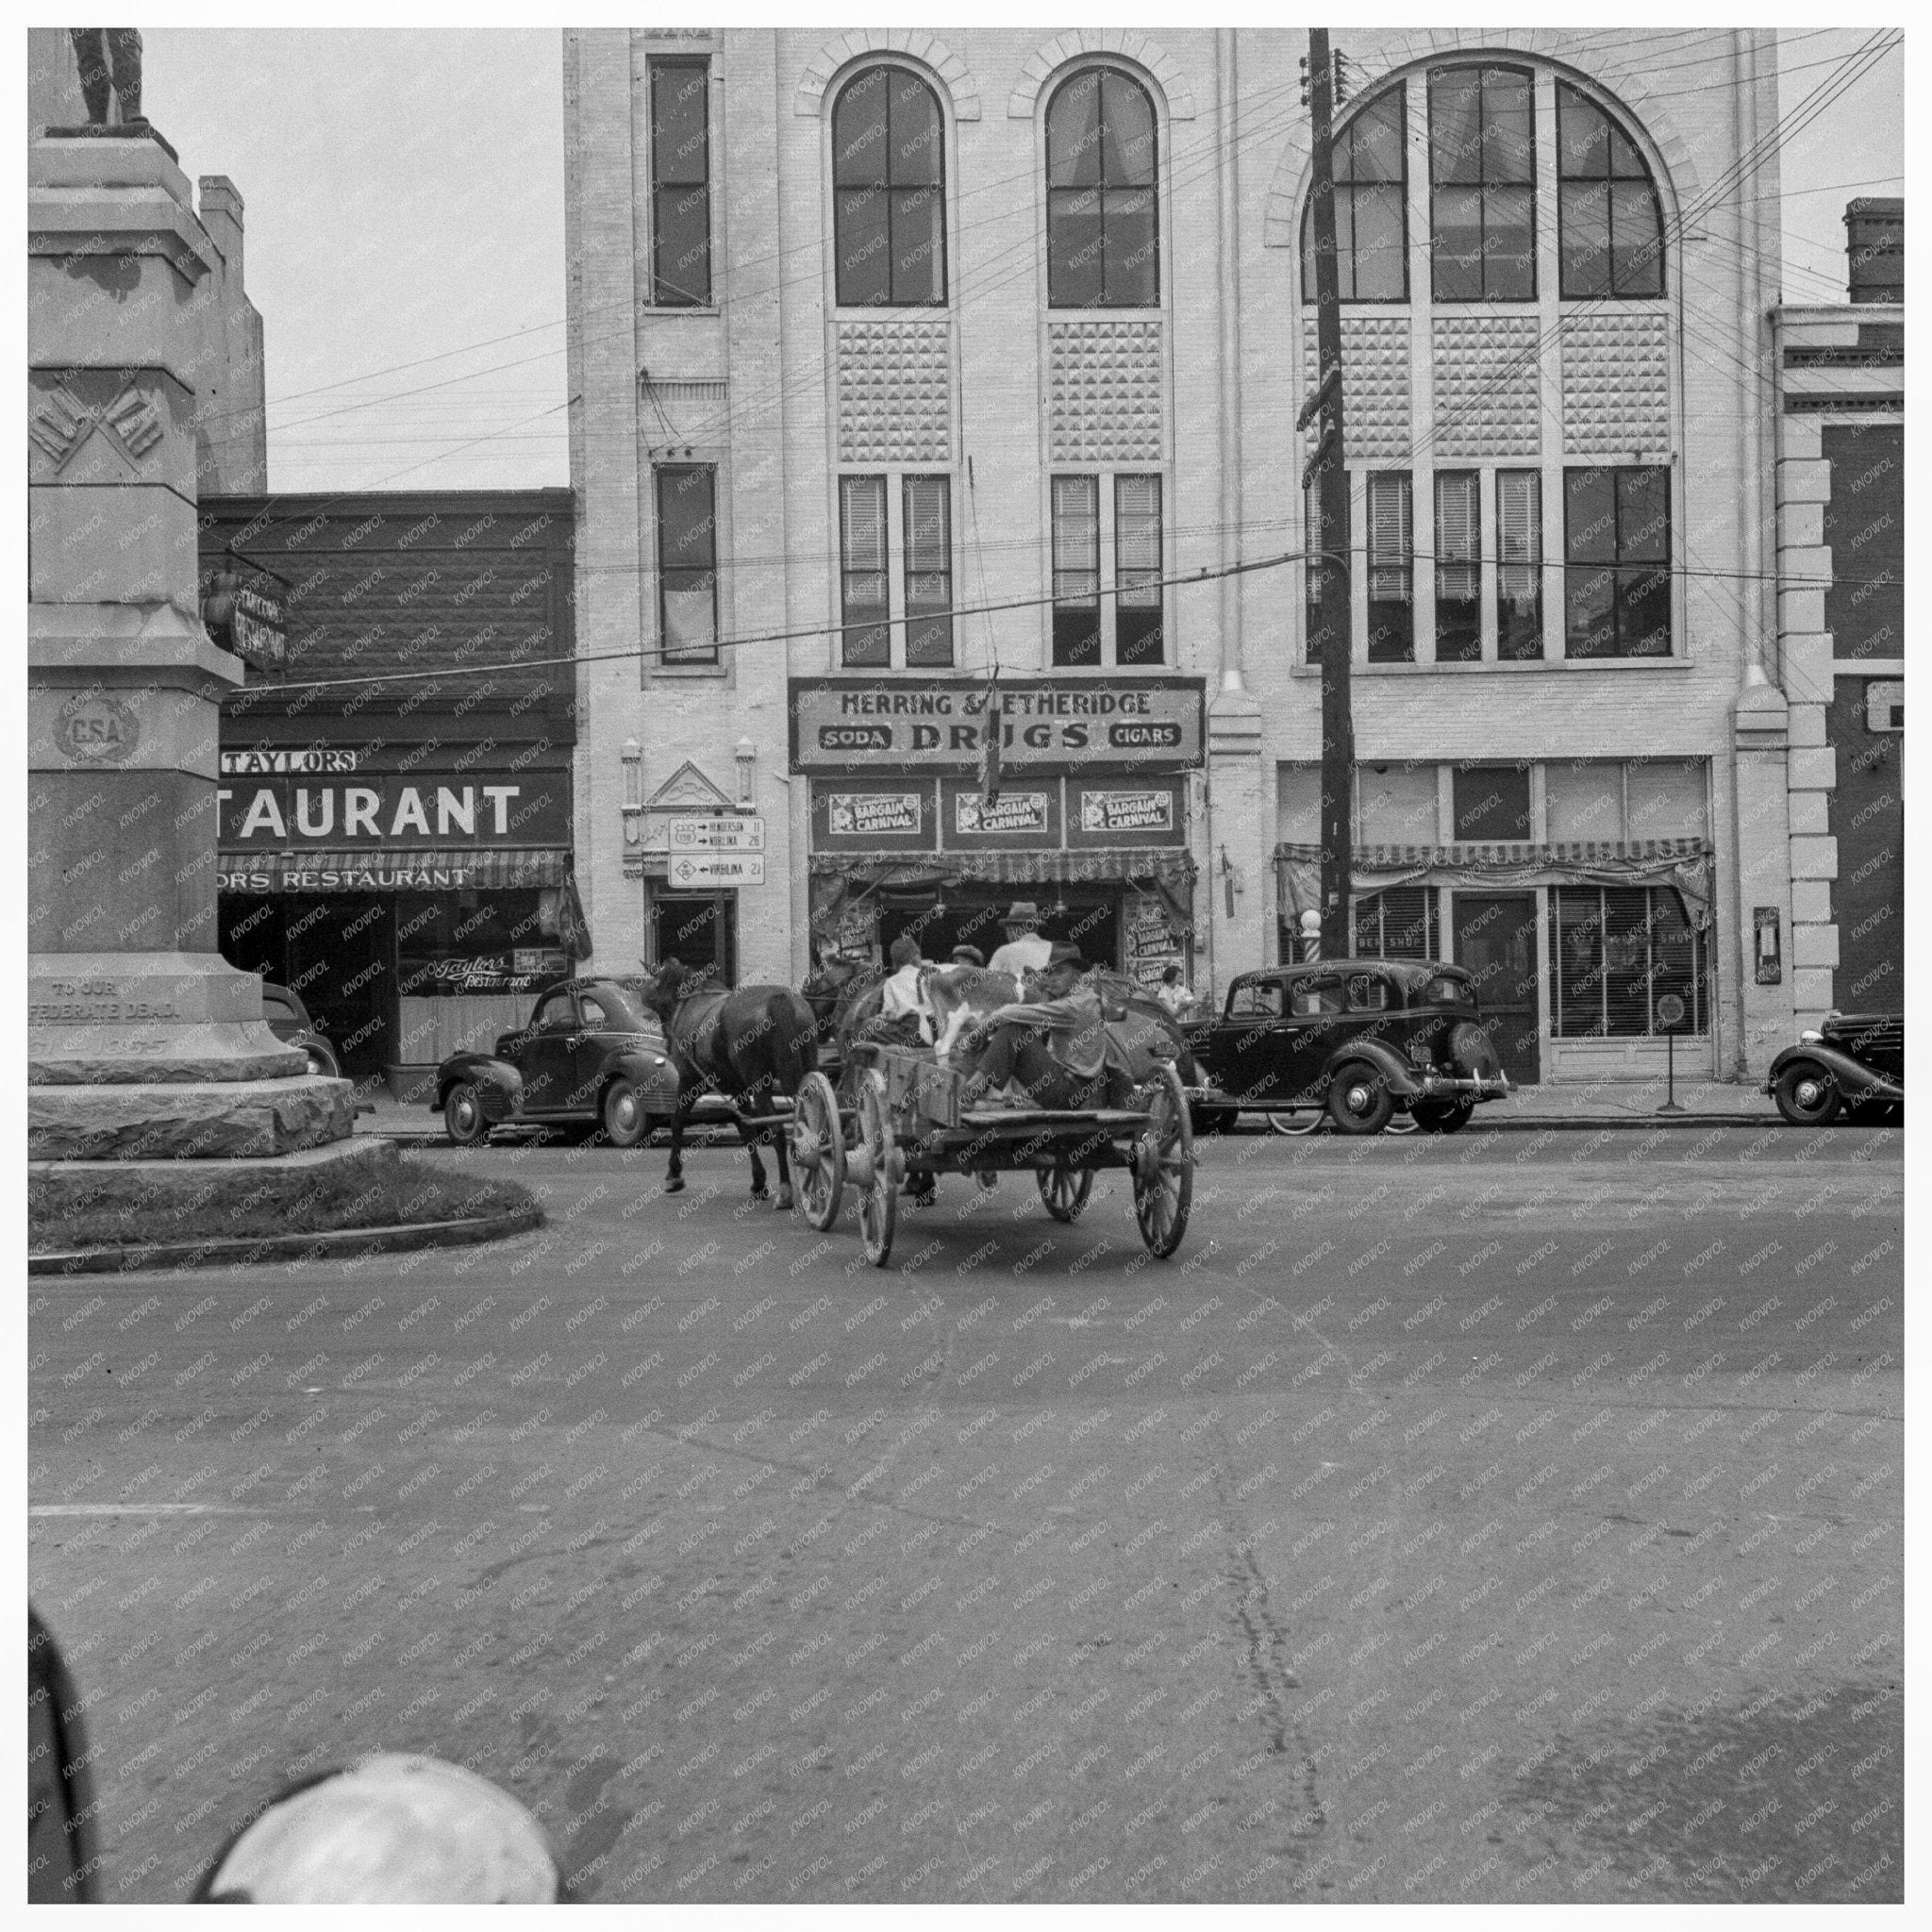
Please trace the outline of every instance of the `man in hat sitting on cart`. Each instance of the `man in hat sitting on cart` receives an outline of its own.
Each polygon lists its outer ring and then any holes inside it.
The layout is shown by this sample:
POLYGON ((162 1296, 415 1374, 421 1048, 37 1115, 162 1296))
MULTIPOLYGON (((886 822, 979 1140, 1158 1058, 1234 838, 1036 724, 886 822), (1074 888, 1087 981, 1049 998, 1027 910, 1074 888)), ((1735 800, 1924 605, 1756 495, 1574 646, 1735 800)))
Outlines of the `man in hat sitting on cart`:
POLYGON ((1004 924, 1006 941, 995 950, 989 964, 990 971, 1008 973, 1022 981, 1028 973, 1040 973, 1047 967, 1053 951, 1052 943, 1039 934, 1039 908, 1034 902, 1022 901, 1011 904, 1004 924))
POLYGON ((991 1010, 974 1032, 988 1041, 963 1096, 971 1103, 1010 1081, 1023 1090, 1035 1106, 1051 1109, 1082 1109, 1104 1105, 1108 1041, 1100 999, 1091 986, 1084 982, 1085 963, 1075 946, 1056 943, 1040 976, 1041 1000, 1008 1004, 991 1010))

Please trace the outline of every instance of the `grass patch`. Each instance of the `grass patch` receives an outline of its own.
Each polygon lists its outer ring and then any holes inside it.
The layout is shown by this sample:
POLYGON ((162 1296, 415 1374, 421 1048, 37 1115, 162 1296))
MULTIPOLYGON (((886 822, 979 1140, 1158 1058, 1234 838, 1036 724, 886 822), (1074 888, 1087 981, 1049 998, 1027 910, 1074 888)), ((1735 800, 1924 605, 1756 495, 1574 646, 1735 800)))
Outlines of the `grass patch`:
POLYGON ((91 1205, 65 1192, 58 1214, 46 1214, 45 1185, 29 1181, 29 1247, 36 1252, 63 1252, 109 1245, 129 1246, 294 1235, 495 1217, 536 1206, 532 1191, 511 1180, 439 1172, 403 1157, 387 1172, 358 1168, 320 1172, 291 1197, 252 1176, 246 1184, 214 1174, 194 1195, 142 1203, 105 1173, 100 1196, 91 1205))

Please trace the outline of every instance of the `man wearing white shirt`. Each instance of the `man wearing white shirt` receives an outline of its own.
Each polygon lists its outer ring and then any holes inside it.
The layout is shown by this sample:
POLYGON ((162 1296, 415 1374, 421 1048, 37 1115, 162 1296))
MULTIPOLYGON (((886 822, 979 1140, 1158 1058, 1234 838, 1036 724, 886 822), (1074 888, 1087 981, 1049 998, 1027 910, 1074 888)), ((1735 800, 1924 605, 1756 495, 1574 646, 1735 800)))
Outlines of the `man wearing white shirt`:
POLYGON ((895 970, 882 984, 881 1017, 890 1021, 908 1014, 916 1020, 922 1043, 930 1044, 934 1039, 932 1011, 921 991, 920 979, 924 965, 917 941, 904 936, 892 942, 889 958, 895 970))
POLYGON ((1008 973, 1019 978, 1026 974, 1042 972, 1052 958, 1053 944, 1038 933, 1039 912, 1034 902, 1015 902, 1010 906, 1004 925, 1007 941, 993 952, 988 970, 1008 973))

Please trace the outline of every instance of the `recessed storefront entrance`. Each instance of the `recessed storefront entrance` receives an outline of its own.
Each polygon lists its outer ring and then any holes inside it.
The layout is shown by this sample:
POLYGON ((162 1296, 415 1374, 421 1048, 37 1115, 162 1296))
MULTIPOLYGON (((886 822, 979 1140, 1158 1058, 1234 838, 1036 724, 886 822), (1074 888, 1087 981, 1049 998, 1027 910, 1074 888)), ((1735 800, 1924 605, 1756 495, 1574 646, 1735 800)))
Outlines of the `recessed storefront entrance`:
POLYGON ((1494 894, 1457 891, 1453 896, 1454 959, 1471 973, 1486 1029, 1505 1072, 1513 1085, 1535 1085, 1541 1081, 1537 899, 1535 892, 1494 894))

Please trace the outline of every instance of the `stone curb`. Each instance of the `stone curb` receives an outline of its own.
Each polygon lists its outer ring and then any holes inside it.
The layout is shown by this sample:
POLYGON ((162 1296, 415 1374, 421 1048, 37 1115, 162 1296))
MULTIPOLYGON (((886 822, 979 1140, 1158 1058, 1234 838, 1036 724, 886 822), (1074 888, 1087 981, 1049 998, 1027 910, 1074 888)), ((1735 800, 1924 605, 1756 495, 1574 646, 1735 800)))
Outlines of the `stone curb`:
POLYGON ((240 1255, 262 1263, 373 1252, 404 1253, 434 1247, 475 1244, 530 1231, 543 1224, 543 1208, 536 1205, 493 1217, 256 1238, 219 1238, 207 1241, 62 1252, 28 1253, 29 1275, 118 1273, 214 1264, 240 1255))

